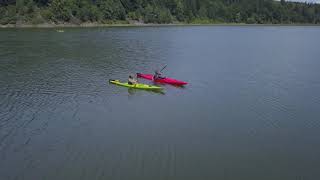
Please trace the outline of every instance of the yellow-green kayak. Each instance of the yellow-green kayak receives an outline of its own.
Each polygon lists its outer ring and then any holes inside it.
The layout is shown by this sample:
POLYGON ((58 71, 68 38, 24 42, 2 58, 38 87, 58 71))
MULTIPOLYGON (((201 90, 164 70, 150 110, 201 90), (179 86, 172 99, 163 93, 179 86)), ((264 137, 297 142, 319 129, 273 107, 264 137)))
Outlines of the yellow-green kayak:
POLYGON ((162 90, 163 88, 158 86, 154 86, 145 84, 136 84, 132 85, 127 83, 123 83, 118 80, 109 80, 109 84, 110 83, 126 87, 138 89, 153 90, 162 90))

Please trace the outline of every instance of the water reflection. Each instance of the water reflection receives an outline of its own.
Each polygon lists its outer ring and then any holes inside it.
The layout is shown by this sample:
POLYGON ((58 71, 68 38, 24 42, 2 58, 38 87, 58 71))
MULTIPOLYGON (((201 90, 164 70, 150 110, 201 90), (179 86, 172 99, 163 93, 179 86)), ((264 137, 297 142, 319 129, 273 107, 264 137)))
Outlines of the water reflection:
POLYGON ((164 90, 148 90, 138 89, 132 88, 128 88, 128 94, 132 96, 136 94, 137 92, 141 92, 141 91, 151 94, 156 94, 165 95, 165 94, 164 90))

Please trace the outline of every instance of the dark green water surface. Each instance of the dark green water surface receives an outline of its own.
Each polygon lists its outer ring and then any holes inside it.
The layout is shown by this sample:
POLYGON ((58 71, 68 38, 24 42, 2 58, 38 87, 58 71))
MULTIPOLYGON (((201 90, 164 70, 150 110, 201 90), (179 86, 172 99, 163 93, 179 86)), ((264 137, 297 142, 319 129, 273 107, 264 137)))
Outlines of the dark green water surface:
MULTIPOLYGON (((52 29, 0 29, 0 180, 188 180, 311 180, 320 179, 320 27, 238 27, 200 26, 198 27, 143 27, 64 29, 65 33, 59 33, 52 29), (190 82, 184 89, 166 85, 164 94, 135 90, 108 84, 108 79, 117 79, 126 80, 128 75, 138 72, 149 73, 165 64, 169 65, 165 71, 166 76, 190 82)), ((151 82, 140 80, 145 83, 151 82)))

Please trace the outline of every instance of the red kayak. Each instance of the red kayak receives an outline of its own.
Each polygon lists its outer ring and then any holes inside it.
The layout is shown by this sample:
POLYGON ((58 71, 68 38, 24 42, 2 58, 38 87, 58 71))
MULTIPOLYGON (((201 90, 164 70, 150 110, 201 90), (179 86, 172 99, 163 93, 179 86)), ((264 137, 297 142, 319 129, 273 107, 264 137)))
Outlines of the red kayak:
POLYGON ((137 73, 137 77, 140 78, 145 78, 143 79, 151 80, 158 83, 164 83, 178 86, 182 86, 187 84, 189 83, 181 81, 174 79, 165 77, 163 78, 154 79, 152 74, 145 74, 137 73))

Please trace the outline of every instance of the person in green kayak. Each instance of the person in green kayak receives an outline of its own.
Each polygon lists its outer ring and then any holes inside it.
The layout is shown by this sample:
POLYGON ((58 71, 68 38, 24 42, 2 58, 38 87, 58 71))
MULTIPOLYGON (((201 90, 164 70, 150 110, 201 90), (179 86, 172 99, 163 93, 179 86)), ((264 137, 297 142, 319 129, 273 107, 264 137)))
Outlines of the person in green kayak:
POLYGON ((134 78, 132 77, 134 76, 129 75, 128 82, 129 85, 133 85, 138 83, 138 81, 134 78))

